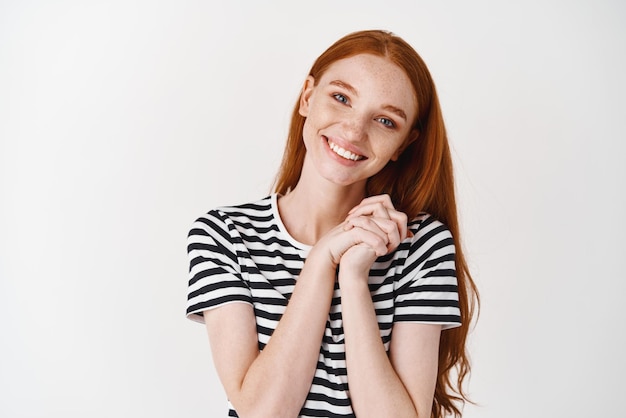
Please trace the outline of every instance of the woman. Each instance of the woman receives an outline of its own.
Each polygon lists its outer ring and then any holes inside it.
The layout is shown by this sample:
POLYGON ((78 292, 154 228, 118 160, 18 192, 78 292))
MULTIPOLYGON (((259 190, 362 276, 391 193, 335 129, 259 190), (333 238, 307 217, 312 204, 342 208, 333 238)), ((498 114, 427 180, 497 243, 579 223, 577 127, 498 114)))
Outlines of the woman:
POLYGON ((214 363, 229 400, 229 416, 252 417, 441 417, 447 414, 459 415, 465 397, 461 385, 469 370, 465 342, 477 294, 460 247, 450 153, 436 92, 427 68, 415 51, 399 37, 384 31, 362 31, 341 38, 317 59, 304 83, 300 98, 294 109, 287 145, 273 194, 255 203, 215 209, 197 220, 189 234, 190 277, 187 317, 206 322, 214 363))

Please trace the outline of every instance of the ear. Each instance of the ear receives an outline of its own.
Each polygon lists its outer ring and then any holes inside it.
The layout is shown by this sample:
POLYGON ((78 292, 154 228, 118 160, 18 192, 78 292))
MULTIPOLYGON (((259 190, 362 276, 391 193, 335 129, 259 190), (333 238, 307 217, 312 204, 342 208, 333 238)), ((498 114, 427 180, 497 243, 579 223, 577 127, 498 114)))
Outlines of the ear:
POLYGON ((313 77, 309 75, 306 79, 300 96, 299 109, 299 114, 304 117, 307 117, 309 112, 309 104, 313 90, 315 86, 315 81, 313 77))
POLYGON ((392 156, 391 160, 396 162, 399 157, 410 144, 416 141, 419 136, 420 132, 420 131, 416 129, 412 129, 404 143, 400 146, 392 156))

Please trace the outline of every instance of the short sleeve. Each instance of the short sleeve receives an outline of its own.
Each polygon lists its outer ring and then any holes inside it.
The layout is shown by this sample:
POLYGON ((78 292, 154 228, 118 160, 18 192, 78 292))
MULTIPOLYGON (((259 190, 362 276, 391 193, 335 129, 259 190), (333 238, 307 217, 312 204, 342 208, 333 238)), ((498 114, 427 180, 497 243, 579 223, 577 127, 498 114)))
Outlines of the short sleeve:
POLYGON ((440 324, 446 329, 453 328, 461 325, 461 319, 459 306, 458 285, 455 264, 455 248, 452 235, 445 225, 426 214, 424 219, 417 223, 417 231, 412 228, 414 235, 396 288, 394 321, 440 324))
POLYGON ((186 314, 189 319, 199 322, 204 322, 203 311, 216 308, 228 303, 239 302, 252 304, 251 293, 247 283, 242 276, 238 261, 236 248, 237 236, 229 232, 235 228, 223 214, 217 211, 212 211, 195 221, 190 230, 188 236, 189 276, 186 314))

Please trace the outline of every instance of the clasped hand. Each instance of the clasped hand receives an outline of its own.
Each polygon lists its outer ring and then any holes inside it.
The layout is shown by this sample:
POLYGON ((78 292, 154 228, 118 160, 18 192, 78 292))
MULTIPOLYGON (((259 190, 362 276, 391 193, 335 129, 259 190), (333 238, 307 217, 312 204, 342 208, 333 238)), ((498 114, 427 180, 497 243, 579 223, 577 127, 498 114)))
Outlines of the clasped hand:
POLYGON ((331 261, 334 266, 340 265, 340 269, 344 270, 348 269, 360 273, 367 273, 376 259, 392 251, 408 236, 412 235, 407 226, 407 215, 395 209, 388 195, 378 195, 366 198, 357 206, 352 209, 344 221, 328 233, 318 243, 316 247, 327 248, 331 261))

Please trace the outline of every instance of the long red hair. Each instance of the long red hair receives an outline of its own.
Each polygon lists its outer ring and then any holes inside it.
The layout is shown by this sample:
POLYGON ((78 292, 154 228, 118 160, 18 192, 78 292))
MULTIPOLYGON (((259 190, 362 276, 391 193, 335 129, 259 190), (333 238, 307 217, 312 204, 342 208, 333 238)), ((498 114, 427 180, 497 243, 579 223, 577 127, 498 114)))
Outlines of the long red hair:
MULTIPOLYGON (((317 83, 330 65, 339 60, 364 53, 385 57, 403 69, 411 81, 417 100, 418 112, 413 127, 419 131, 418 139, 410 143, 396 161, 391 161, 378 173, 367 180, 367 195, 389 194, 397 209, 405 213, 410 219, 422 212, 429 213, 448 226, 456 246, 456 267, 458 283, 459 303, 462 321, 462 326, 442 332, 439 351, 439 366, 431 417, 440 418, 448 414, 460 417, 462 406, 468 399, 462 384, 470 371, 470 364, 466 347, 466 340, 473 317, 479 303, 477 288, 472 279, 462 250, 455 197, 452 161, 443 118, 434 83, 425 63, 412 47, 398 36, 386 31, 371 30, 352 33, 340 39, 317 58, 309 73, 317 83)), ((281 166, 274 185, 274 192, 285 194, 294 188, 299 181, 306 151, 302 138, 305 118, 299 114, 299 99, 292 114, 286 147, 281 166)))

